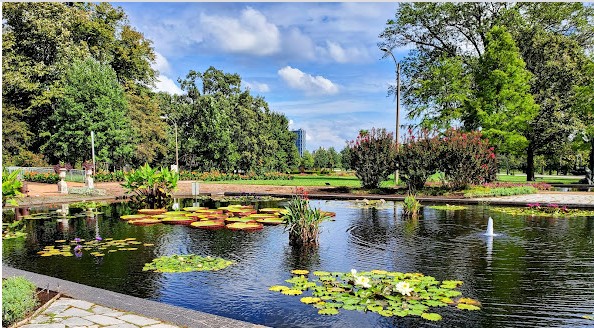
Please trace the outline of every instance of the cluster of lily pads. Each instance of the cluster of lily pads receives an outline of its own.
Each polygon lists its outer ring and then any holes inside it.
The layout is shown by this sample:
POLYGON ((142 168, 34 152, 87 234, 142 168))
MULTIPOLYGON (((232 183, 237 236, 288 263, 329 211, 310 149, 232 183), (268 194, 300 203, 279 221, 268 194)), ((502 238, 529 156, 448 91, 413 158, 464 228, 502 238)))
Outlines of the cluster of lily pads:
POLYGON ((520 215, 544 217, 548 217, 552 216, 557 217, 581 217, 594 216, 594 211, 592 210, 571 209, 566 206, 560 206, 557 204, 548 204, 546 205, 538 203, 531 203, 524 207, 494 207, 490 208, 491 211, 503 213, 511 215, 520 215))
POLYGON ((20 221, 15 221, 11 223, 2 223, 2 238, 3 240, 12 239, 22 238, 27 236, 27 233, 25 231, 24 221, 22 220, 18 220, 20 221))
POLYGON ((466 206, 458 205, 452 205, 447 204, 443 205, 433 205, 428 207, 437 210, 449 211, 464 210, 468 208, 466 206))
POLYGON ((97 257, 102 257, 106 255, 106 253, 112 253, 120 251, 136 251, 141 246, 147 247, 154 246, 154 244, 144 243, 136 240, 136 238, 117 239, 96 237, 94 240, 86 241, 85 239, 77 238, 70 241, 64 240, 56 240, 57 246, 51 245, 45 246, 43 250, 36 253, 42 256, 67 256, 65 257, 74 256, 81 257, 85 251, 91 255, 97 257))
POLYGON ((350 202, 350 207, 353 208, 361 208, 365 209, 369 208, 382 209, 386 209, 394 207, 388 203, 383 199, 375 200, 361 199, 363 200, 356 200, 352 202, 350 202))
POLYGON ((224 207, 220 207, 216 209, 210 209, 206 207, 189 207, 183 208, 183 211, 167 211, 164 209, 140 209, 137 214, 121 216, 121 219, 126 220, 131 224, 145 226, 143 225, 164 224, 187 225, 194 228, 207 229, 212 229, 247 230, 247 231, 263 229, 263 225, 277 225, 283 223, 282 215, 286 214, 286 209, 280 208, 264 208, 257 211, 252 205, 231 205, 224 207))
POLYGON ((357 273, 353 268, 350 273, 317 271, 313 272, 315 279, 309 281, 309 270, 294 270, 290 272, 294 275, 291 279, 285 280, 292 286, 274 285, 268 290, 280 292, 286 295, 302 295, 306 291, 311 291, 311 296, 302 297, 301 302, 312 305, 318 309, 318 313, 324 315, 334 315, 339 313, 339 309, 347 310, 370 311, 388 317, 396 316, 403 317, 411 315, 421 317, 427 320, 437 321, 442 319, 441 314, 430 312, 431 308, 438 307, 454 306, 461 310, 480 310, 480 304, 477 300, 461 297, 461 292, 455 289, 464 282, 450 280, 438 281, 433 277, 417 273, 390 272, 383 270, 375 270, 357 273))
POLYGON ((152 260, 152 262, 145 264, 142 271, 148 271, 172 273, 199 271, 217 271, 225 268, 234 263, 234 262, 220 258, 207 256, 205 257, 193 254, 186 255, 179 255, 163 256, 152 260))

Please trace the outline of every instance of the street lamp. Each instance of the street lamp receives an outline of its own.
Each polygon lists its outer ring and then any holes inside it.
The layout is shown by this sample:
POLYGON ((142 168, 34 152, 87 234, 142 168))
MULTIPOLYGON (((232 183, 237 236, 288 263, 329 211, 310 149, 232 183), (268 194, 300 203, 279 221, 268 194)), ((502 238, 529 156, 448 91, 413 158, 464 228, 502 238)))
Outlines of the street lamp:
MULTIPOLYGON (((173 120, 171 120, 174 124, 175 141, 176 159, 176 171, 179 172, 178 150, 178 137, 177 126, 177 122, 173 120)), ((166 115, 162 115, 164 116, 160 116, 160 118, 165 120, 170 121, 168 116, 166 115)))
MULTIPOLYGON (((396 80, 397 84, 396 89, 396 135, 395 133, 396 141, 396 149, 398 152, 399 146, 399 129, 400 123, 399 125, 400 103, 400 63, 396 59, 390 49, 384 47, 380 49, 390 55, 393 59, 396 65, 396 80)), ((395 172, 395 184, 397 187, 399 180, 399 172, 398 168, 395 172)))

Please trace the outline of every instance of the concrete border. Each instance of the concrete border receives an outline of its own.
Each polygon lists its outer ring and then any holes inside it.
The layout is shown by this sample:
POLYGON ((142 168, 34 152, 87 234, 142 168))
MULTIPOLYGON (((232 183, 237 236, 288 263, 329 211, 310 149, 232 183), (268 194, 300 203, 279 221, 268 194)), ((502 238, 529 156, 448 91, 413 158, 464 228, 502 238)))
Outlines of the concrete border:
MULTIPOLYGON (((513 206, 526 206, 529 202, 501 199, 495 200, 489 197, 489 199, 471 198, 451 198, 437 197, 433 198, 429 197, 417 197, 416 199, 422 203, 440 203, 453 204, 478 205, 487 203, 490 205, 513 206)), ((310 199, 331 200, 361 200, 365 199, 372 200, 376 200, 383 199, 387 201, 403 201, 406 196, 384 195, 363 195, 341 194, 313 194, 311 193, 307 195, 310 199)), ((561 203, 558 205, 565 205, 571 208, 582 209, 594 209, 594 204, 574 203, 561 203)), ((249 195, 256 196, 266 196, 290 198, 295 195, 291 194, 275 193, 249 193, 249 195)), ((224 196, 245 196, 247 193, 231 192, 225 192, 224 196)))
POLYGON ((40 288, 49 289, 73 298, 86 301, 126 312, 129 312, 180 326, 201 328, 224 327, 234 328, 263 327, 263 326, 215 315, 149 300, 88 286, 60 279, 14 268, 3 264, 2 269, 2 277, 5 278, 13 276, 22 276, 31 281, 40 288))

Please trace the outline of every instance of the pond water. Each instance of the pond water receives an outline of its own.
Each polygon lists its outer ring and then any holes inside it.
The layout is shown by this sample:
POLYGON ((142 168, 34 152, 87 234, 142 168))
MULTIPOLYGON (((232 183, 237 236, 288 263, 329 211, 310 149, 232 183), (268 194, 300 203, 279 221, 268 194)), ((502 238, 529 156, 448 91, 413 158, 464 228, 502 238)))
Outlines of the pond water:
MULTIPOLYGON (((14 267, 113 291, 219 315, 275 327, 437 327, 593 327, 594 321, 582 317, 594 313, 594 218, 540 218, 514 217, 489 211, 488 207, 476 206, 460 211, 443 211, 424 207, 421 218, 413 221, 401 218, 401 204, 388 202, 383 209, 357 208, 349 201, 311 201, 312 205, 337 214, 335 220, 323 223, 319 249, 299 252, 288 245, 288 235, 281 226, 268 226, 259 231, 249 232, 222 230, 212 231, 172 225, 134 226, 119 219, 120 215, 136 213, 125 203, 115 203, 101 209, 103 213, 96 218, 74 218, 63 220, 26 220, 27 239, 3 240, 3 262, 14 267), (415 317, 383 317, 372 312, 342 311, 336 316, 322 316, 310 305, 302 304, 297 297, 269 291, 271 285, 284 284, 291 277, 290 270, 299 269, 349 272, 353 268, 362 271, 377 269, 406 272, 420 272, 440 280, 464 280, 460 290, 464 296, 478 299, 482 304, 481 311, 463 311, 450 307, 433 310, 443 316, 443 321, 434 323, 415 317), (92 240, 98 234, 103 238, 123 239, 132 237, 155 246, 106 254, 102 259, 85 254, 81 258, 57 256, 42 257, 36 252, 60 239, 71 240, 77 237, 92 240), (143 265, 158 256, 189 253, 221 257, 237 262, 220 272, 168 273, 142 272, 143 265), (489 215, 494 219, 496 237, 483 236, 489 215)), ((185 200, 184 205, 191 205, 191 200, 185 200)), ((12 215, 5 211, 5 219, 12 215)))

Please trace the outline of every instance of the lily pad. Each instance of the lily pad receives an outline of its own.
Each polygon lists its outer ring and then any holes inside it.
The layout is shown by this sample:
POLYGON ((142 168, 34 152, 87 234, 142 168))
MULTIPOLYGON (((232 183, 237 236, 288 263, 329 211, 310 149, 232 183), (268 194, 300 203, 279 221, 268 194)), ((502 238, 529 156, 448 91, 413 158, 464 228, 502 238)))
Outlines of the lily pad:
POLYGON ((144 214, 133 214, 131 215, 124 215, 120 217, 120 219, 127 220, 135 220, 148 218, 148 215, 144 214))
POLYGON ((320 309, 318 312, 318 314, 323 315, 335 315, 339 313, 339 311, 335 308, 326 308, 324 309, 320 309))
POLYGON ((162 214, 166 212, 166 209, 142 209, 138 210, 139 215, 140 214, 155 215, 162 214))
POLYGON ((293 295, 293 296, 297 295, 301 295, 303 292, 301 290, 295 289, 284 289, 286 290, 282 290, 281 293, 287 295, 293 295))
POLYGON ((311 304, 320 302, 321 300, 320 298, 316 297, 304 297, 299 300, 303 303, 307 304, 311 304))
POLYGON ((263 229, 263 225, 259 223, 255 223, 247 222, 249 223, 239 222, 234 222, 236 223, 227 224, 227 229, 234 230, 239 230, 250 231, 259 230, 263 229))
POLYGON ((301 275, 305 275, 309 274, 309 271, 307 270, 297 269, 295 269, 291 271, 292 274, 301 275))
POLYGON ((290 289, 289 287, 281 285, 274 285, 276 286, 272 286, 268 289, 271 291, 274 291, 281 292, 281 291, 290 289))
POLYGON ((285 221, 281 218, 272 217, 268 217, 266 218, 260 218, 256 220, 256 222, 261 223, 265 225, 278 225, 283 223, 285 221))
POLYGON ((480 307, 473 305, 461 303, 460 302, 457 306, 458 309, 465 310, 475 311, 476 310, 480 310, 480 307))
POLYGON ((184 207, 183 210, 187 212, 191 212, 203 210, 208 210, 208 207, 184 207))
POLYGON ((129 220, 128 223, 131 224, 139 226, 143 226, 157 224, 161 223, 161 220, 157 219, 147 218, 148 219, 129 220))
POLYGON ((288 212, 286 209, 282 208, 263 208, 258 211, 261 213, 270 213, 274 214, 276 213, 283 214, 287 214, 288 212))
POLYGON ((184 211, 169 211, 162 214, 164 214, 170 216, 182 216, 188 213, 184 211))
POLYGON ((187 217, 175 216, 169 216, 171 217, 164 218, 159 221, 165 224, 185 225, 189 225, 194 222, 195 222, 195 219, 187 217))
POLYGON ((189 227, 197 228, 214 230, 217 229, 225 228, 226 226, 224 222, 225 221, 217 220, 209 220, 205 221, 202 221, 192 222, 189 227))
POLYGON ((207 256, 205 257, 193 254, 187 255, 178 255, 164 256, 154 259, 149 263, 145 264, 143 271, 165 272, 172 273, 199 271, 215 271, 223 269, 234 263, 234 262, 220 258, 207 256))
POLYGON ((224 221, 230 223, 237 222, 242 222, 246 223, 251 222, 257 222, 255 221, 257 220, 246 217, 232 217, 224 219, 226 220, 224 221))

